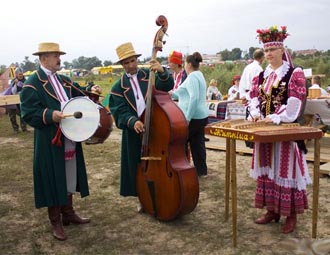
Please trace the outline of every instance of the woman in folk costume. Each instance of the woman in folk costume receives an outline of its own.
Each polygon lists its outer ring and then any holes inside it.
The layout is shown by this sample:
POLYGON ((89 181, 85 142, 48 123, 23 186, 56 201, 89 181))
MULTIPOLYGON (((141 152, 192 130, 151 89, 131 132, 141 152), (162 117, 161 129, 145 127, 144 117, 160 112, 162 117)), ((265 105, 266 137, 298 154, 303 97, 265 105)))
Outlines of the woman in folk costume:
POLYGON ((182 53, 176 51, 172 51, 169 55, 168 60, 168 66, 172 74, 174 82, 174 85, 172 90, 173 92, 178 89, 179 85, 187 78, 187 74, 185 70, 182 65, 182 61, 183 57, 182 53))
POLYGON ((236 100, 240 98, 239 91, 239 87, 240 77, 241 79, 240 75, 235 75, 232 80, 232 85, 228 90, 228 100, 236 100))
MULTIPOLYGON (((292 141, 288 142, 264 143, 255 143, 253 154, 252 167, 250 172, 250 176, 257 180, 255 198, 255 208, 266 208, 266 214, 256 220, 255 223, 260 224, 266 224, 273 221, 278 222, 281 216, 286 216, 286 222, 282 229, 282 233, 289 233, 293 231, 296 225, 297 219, 296 215, 304 212, 308 207, 306 187, 311 182, 305 157, 306 149, 303 141, 292 141)), ((302 69, 298 67, 294 68, 290 57, 283 44, 284 39, 288 36, 286 27, 282 26, 280 31, 276 25, 270 28, 263 30, 257 30, 259 40, 264 44, 264 49, 266 58, 269 63, 266 69, 253 79, 253 84, 250 93, 251 101, 249 107, 251 113, 247 120, 270 122, 275 124, 296 122, 303 109, 303 105, 306 95, 305 77, 302 69)))

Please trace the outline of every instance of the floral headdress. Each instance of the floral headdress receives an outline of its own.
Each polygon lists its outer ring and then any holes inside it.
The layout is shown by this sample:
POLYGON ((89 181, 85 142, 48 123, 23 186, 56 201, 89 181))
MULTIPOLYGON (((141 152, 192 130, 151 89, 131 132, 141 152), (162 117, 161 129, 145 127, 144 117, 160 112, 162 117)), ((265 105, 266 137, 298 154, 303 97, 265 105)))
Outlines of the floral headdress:
POLYGON ((278 29, 277 25, 274 25, 267 29, 259 29, 256 31, 258 35, 257 36, 258 40, 264 44, 264 48, 266 48, 272 46, 279 46, 283 47, 283 41, 288 37, 287 28, 286 26, 280 26, 281 30, 278 29))
MULTIPOLYGON (((287 27, 285 26, 280 26, 281 30, 278 29, 277 25, 275 25, 267 29, 257 29, 257 37, 259 41, 263 43, 265 49, 271 47, 284 47, 284 43, 283 42, 289 35, 287 32, 287 27)), ((291 59, 291 57, 287 49, 285 49, 283 53, 282 59, 288 62, 291 67, 293 67, 293 63, 291 59)))

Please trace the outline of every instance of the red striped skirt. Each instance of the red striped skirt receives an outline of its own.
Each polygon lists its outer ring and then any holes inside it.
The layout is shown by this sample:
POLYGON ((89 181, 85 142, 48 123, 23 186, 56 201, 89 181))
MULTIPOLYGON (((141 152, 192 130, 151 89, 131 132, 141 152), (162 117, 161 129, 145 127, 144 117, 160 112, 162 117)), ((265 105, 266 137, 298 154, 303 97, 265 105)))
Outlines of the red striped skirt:
POLYGON ((300 214, 304 213, 304 209, 308 209, 308 204, 306 190, 302 190, 300 191, 295 188, 288 188, 277 185, 274 181, 270 179, 265 174, 257 179, 256 189, 255 196, 255 208, 262 208, 266 207, 267 210, 272 211, 279 214, 283 216, 289 216, 293 213, 300 214))

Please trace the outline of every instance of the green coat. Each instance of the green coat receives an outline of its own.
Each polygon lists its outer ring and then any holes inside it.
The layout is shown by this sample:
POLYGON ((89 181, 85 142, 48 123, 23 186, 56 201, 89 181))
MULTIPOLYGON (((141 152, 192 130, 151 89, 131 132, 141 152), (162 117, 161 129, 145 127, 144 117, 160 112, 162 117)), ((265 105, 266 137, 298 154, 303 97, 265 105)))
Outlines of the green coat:
MULTIPOLYGON (((137 166, 140 161, 141 151, 141 136, 134 131, 134 123, 139 119, 136 106, 135 96, 128 77, 124 74, 113 86, 110 92, 109 104, 110 110, 115 120, 117 128, 122 129, 121 160, 120 191, 120 195, 125 196, 137 196, 136 187, 136 180, 137 166)), ((165 72, 161 74, 156 74, 156 89, 164 91, 168 91, 172 89, 174 83, 172 75, 165 68, 165 72)), ((149 70, 145 69, 139 69, 137 76, 142 93, 145 99, 148 87, 149 70)))
MULTIPOLYGON (((53 110, 61 110, 60 102, 57 97, 45 73, 42 69, 38 68, 39 69, 27 79, 20 94, 21 108, 21 114, 24 121, 34 128, 34 149, 33 168, 34 188, 35 204, 36 208, 45 207, 67 205, 67 194, 66 175, 64 153, 64 136, 61 136, 62 146, 52 144, 52 140, 56 134, 58 125, 53 122, 52 117, 53 110)), ((81 143, 76 142, 76 149, 77 175, 77 191, 79 191, 82 197, 89 195, 88 185, 85 165, 81 143)), ((63 86, 69 99, 78 96, 83 96, 80 90, 80 86, 72 82, 67 76, 56 75, 63 86)))

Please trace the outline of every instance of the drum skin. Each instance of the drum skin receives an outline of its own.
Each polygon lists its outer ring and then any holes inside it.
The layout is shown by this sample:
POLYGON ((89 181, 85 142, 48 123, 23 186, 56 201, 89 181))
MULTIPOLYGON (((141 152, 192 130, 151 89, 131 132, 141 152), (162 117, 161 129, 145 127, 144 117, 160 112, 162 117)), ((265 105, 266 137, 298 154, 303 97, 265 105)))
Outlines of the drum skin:
POLYGON ((73 116, 66 118, 61 121, 60 126, 62 133, 69 139, 73 141, 79 142, 86 141, 86 143, 91 144, 103 143, 109 136, 112 130, 113 120, 110 112, 104 107, 100 104, 93 101, 87 97, 76 97, 69 100, 64 106, 62 110, 63 114, 67 114, 71 115, 75 112, 81 112, 82 114, 81 118, 76 118, 73 116))

